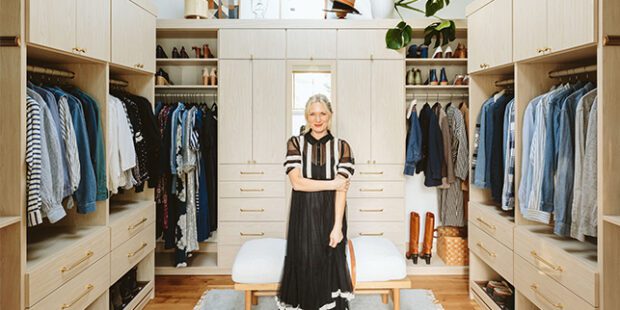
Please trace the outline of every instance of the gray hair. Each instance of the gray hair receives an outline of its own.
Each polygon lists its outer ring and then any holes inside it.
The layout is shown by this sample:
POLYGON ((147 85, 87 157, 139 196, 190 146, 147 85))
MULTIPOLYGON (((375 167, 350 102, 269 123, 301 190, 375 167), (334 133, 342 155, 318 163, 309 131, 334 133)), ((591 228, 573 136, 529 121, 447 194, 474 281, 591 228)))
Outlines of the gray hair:
POLYGON ((305 108, 305 112, 306 124, 304 129, 303 134, 307 133, 311 130, 311 126, 308 122, 308 119, 310 111, 310 106, 314 103, 320 103, 328 110, 329 114, 329 120, 327 124, 327 129, 331 131, 332 118, 333 112, 331 103, 329 99, 326 95, 322 94, 315 94, 309 98, 306 104, 305 108))

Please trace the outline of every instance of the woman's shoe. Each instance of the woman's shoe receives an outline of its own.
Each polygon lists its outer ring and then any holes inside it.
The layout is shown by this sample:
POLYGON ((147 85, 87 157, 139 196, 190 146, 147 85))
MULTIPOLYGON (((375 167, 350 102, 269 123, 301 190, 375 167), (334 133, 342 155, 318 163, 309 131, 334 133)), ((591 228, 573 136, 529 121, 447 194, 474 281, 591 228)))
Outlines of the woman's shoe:
POLYGON ((422 251, 419 256, 425 259, 427 265, 431 264, 432 250, 433 240, 435 228, 434 221, 434 214, 427 211, 425 221, 425 230, 423 246, 422 251))
POLYGON ((413 264, 417 264, 419 255, 419 235, 420 221, 419 214, 415 212, 410 212, 410 223, 409 246, 409 250, 406 254, 406 259, 412 259, 413 264))
POLYGON ((202 76, 202 81, 203 85, 208 86, 210 81, 209 80, 209 70, 206 66, 205 68, 204 66, 202 76))
POLYGON ((418 54, 418 49, 416 44, 410 45, 407 51, 407 58, 417 58, 418 54))
POLYGON ((180 58, 189 58, 189 56, 186 51, 184 47, 183 45, 180 51, 180 58))
POLYGON ((193 45, 192 50, 194 50, 196 56, 194 57, 197 58, 203 58, 202 55, 202 48, 200 47, 194 46, 193 45))
POLYGON ((443 52, 441 46, 437 47, 437 48, 433 54, 434 55, 430 58, 443 58, 443 52))
POLYGON ((210 50, 208 44, 204 44, 203 47, 203 58, 214 58, 214 56, 210 50))
POLYGON ((215 66, 211 71, 210 76, 209 74, 210 80, 210 84, 213 86, 217 85, 217 69, 215 66))
POLYGON ((156 85, 172 85, 174 84, 170 81, 168 73, 166 72, 161 68, 156 72, 155 77, 156 75, 156 85))
POLYGON ((449 85, 446 73, 445 68, 442 67, 440 73, 440 79, 439 84, 442 85, 449 85))
POLYGON ((429 76, 429 84, 432 85, 438 85, 438 81, 436 71, 436 69, 430 69, 429 76))
POLYGON ((463 58, 462 56, 464 52, 462 43, 458 43, 458 44, 452 56, 452 58, 463 58))
POLYGON ((464 76, 461 74, 457 74, 456 76, 455 74, 455 78, 453 82, 453 85, 463 85, 464 76))
POLYGON ((165 52, 162 46, 161 45, 157 45, 156 50, 156 58, 168 58, 168 57, 165 52))
POLYGON ((453 52, 450 46, 449 46, 445 49, 444 54, 444 58, 452 58, 453 56, 453 52))
POLYGON ((465 75, 463 79, 463 84, 461 85, 469 85, 469 75, 465 75))
POLYGON ((414 85, 422 85, 422 76, 421 71, 420 69, 416 69, 414 75, 414 85))
POLYGON ((423 45, 421 46, 420 47, 420 57, 418 58, 428 58, 428 47, 427 45, 423 45))
POLYGON ((414 69, 410 69, 412 70, 407 71, 406 78, 406 85, 414 85, 415 81, 414 76, 414 69))
POLYGON ((172 54, 172 58, 181 58, 178 50, 176 47, 173 47, 172 54))

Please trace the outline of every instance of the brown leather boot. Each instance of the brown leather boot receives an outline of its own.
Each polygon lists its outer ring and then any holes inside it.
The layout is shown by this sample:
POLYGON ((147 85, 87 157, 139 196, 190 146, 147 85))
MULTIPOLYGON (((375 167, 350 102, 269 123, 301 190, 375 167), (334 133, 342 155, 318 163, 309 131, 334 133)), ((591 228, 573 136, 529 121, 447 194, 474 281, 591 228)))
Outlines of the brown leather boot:
POLYGON ((195 46, 191 48, 195 51, 195 58, 203 58, 202 55, 202 48, 200 47, 195 46))
POLYGON ((420 218, 418 212, 410 212, 410 227, 409 246, 409 250, 406 254, 406 259, 412 259, 413 263, 417 265, 419 254, 419 238, 420 218))
POLYGON ((431 261, 433 240, 434 234, 434 214, 430 212, 427 212, 425 222, 425 231, 423 244, 423 248, 421 253, 421 257, 425 259, 427 266, 431 261))

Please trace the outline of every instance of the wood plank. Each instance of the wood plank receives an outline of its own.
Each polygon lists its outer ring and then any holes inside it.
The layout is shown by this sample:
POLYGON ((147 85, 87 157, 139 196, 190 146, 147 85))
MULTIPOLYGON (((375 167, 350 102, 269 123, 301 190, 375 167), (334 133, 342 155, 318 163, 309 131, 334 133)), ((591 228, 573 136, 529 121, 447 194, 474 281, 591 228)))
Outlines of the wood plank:
POLYGON ((15 216, 10 216, 6 217, 0 217, 0 229, 11 225, 17 223, 21 221, 21 217, 15 216))

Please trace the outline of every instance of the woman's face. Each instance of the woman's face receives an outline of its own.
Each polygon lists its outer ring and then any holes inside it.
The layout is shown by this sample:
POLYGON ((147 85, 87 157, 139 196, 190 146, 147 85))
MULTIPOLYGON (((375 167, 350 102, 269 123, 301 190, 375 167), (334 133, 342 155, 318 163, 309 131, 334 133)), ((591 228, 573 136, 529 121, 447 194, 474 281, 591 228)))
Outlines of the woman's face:
POLYGON ((328 129, 327 127, 331 117, 330 113, 322 103, 318 102, 315 102, 311 104, 307 118, 307 121, 311 128, 316 134, 320 134, 324 133, 328 129))

